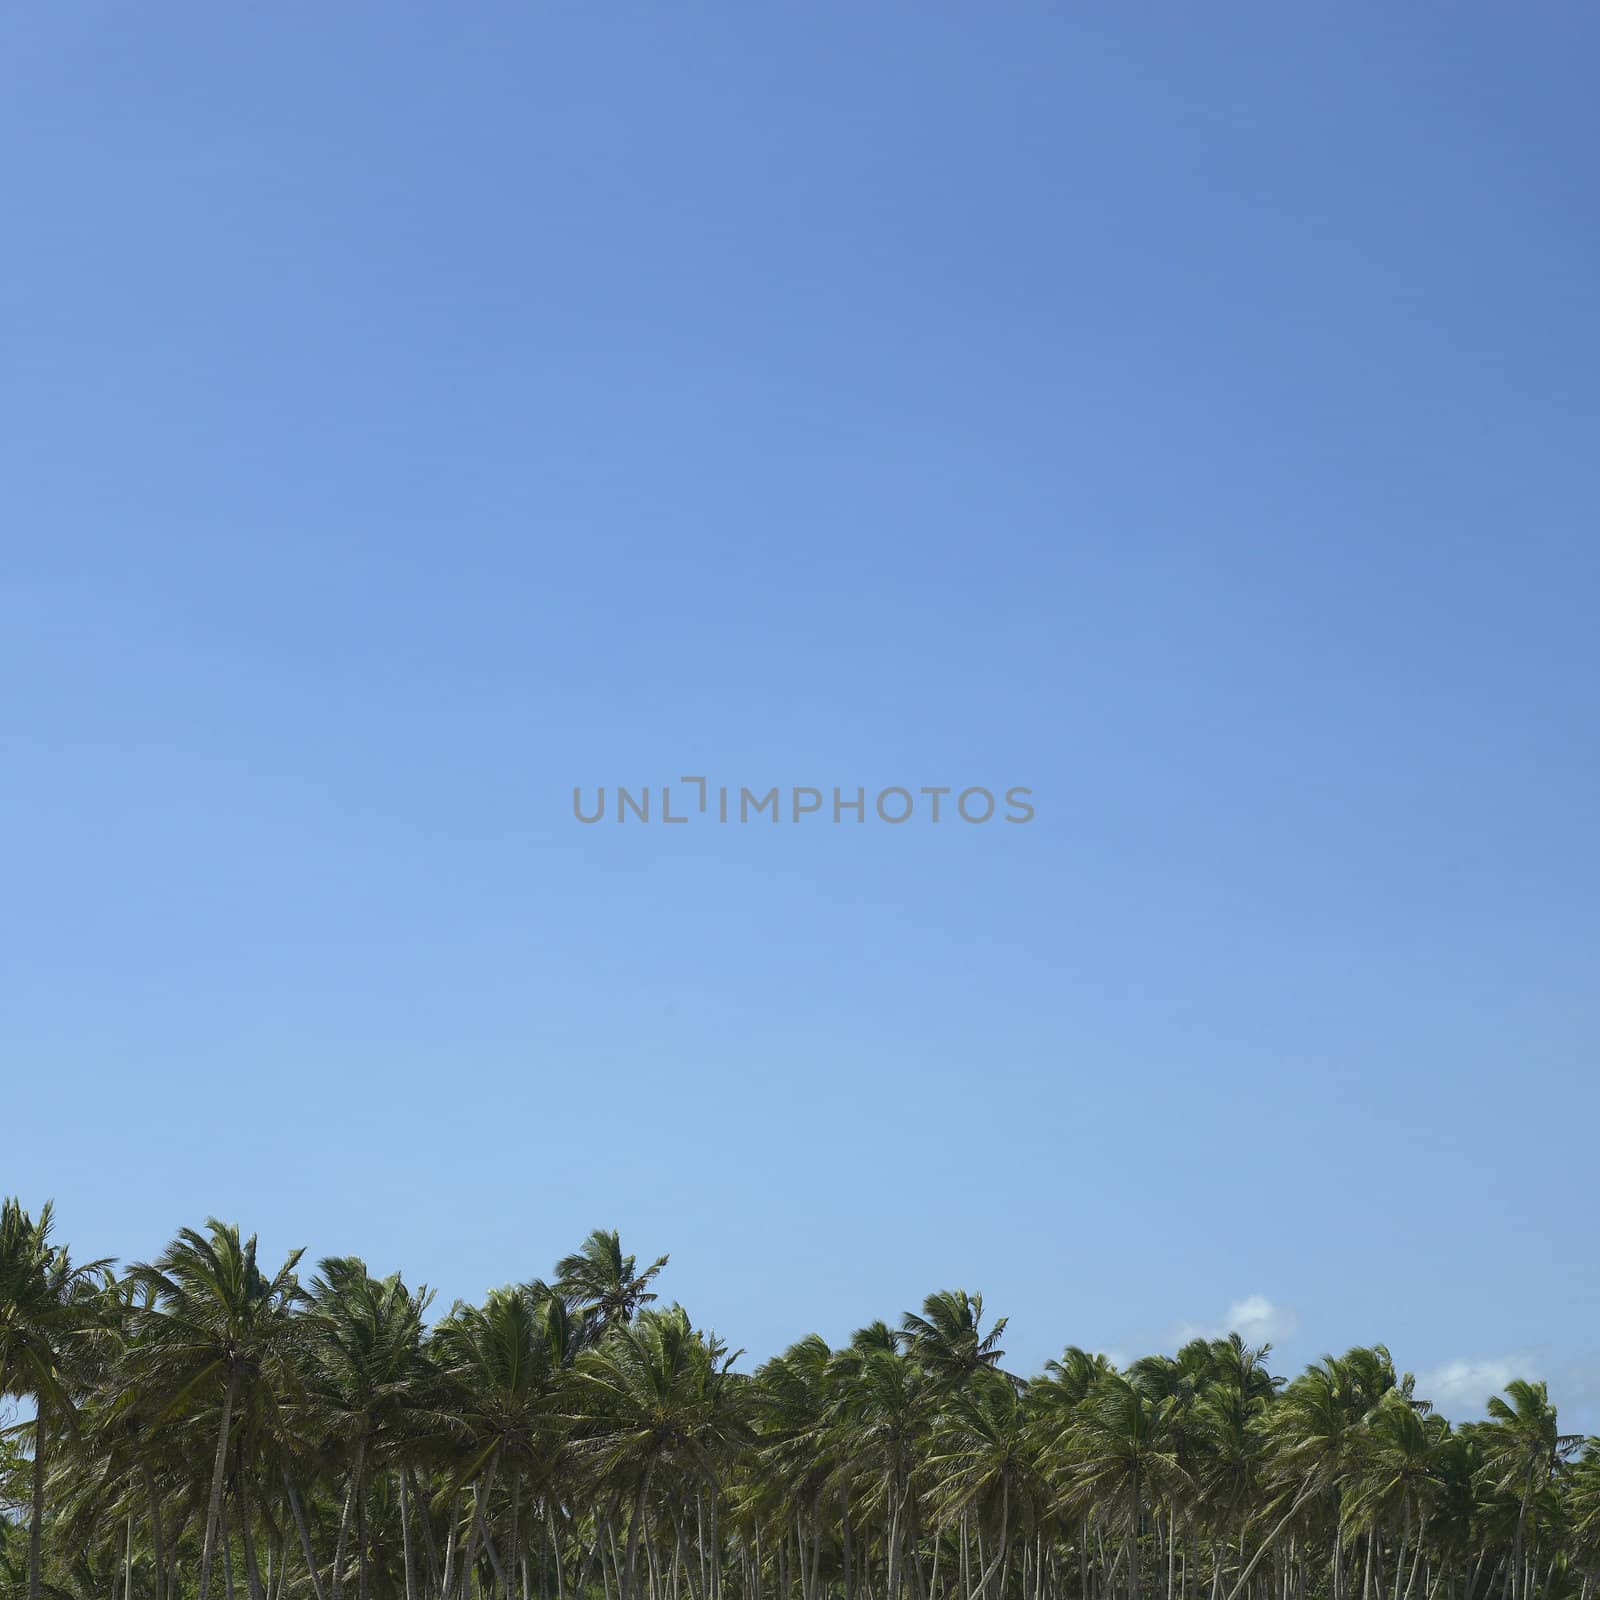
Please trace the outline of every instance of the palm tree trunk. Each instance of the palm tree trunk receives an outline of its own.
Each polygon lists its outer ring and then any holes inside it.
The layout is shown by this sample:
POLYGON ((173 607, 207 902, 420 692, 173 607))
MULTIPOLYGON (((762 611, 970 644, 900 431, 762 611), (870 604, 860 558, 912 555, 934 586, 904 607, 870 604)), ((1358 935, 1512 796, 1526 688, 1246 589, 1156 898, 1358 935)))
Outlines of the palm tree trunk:
POLYGON ((820 1600, 821 1592, 819 1585, 819 1578, 822 1543, 821 1518, 818 1503, 818 1497, 814 1497, 812 1505, 812 1524, 815 1537, 812 1554, 808 1588, 808 1594, 816 1599, 820 1600))
POLYGON ((148 1502, 153 1564, 153 1600, 165 1600, 165 1543, 159 1496, 153 1474, 147 1462, 142 1466, 141 1474, 148 1502))
POLYGON ((331 1584, 332 1600, 341 1600, 343 1590, 349 1531, 359 1494, 366 1446, 366 1439, 364 1433, 358 1441, 343 1504, 336 1542, 331 1584))
POLYGON ((221 1510, 219 1525, 219 1538, 225 1587, 226 1600, 235 1600, 231 1539, 231 1527, 228 1520, 225 1501, 221 1510))
POLYGON ((498 1555, 488 1543, 488 1534, 483 1514, 486 1503, 491 1499, 500 1464, 498 1453, 491 1459, 486 1477, 481 1487, 473 1485, 473 1510, 469 1525, 469 1533, 460 1579, 464 1591, 465 1585, 476 1577, 476 1560, 479 1543, 483 1542, 489 1555, 492 1570, 499 1574, 498 1555))
MULTIPOLYGON (((1243 1570, 1226 1600, 1239 1600, 1258 1564, 1310 1497, 1311 1492, 1308 1488, 1297 1497, 1284 1517, 1269 1535, 1243 1570)), ((1243 1542, 1241 1538, 1241 1557, 1243 1549, 1243 1542)))
POLYGON ((450 1519, 446 1540, 443 1570, 438 1589, 438 1600, 449 1600, 454 1586, 460 1513, 456 1500, 452 1498, 449 1509, 450 1519))
POLYGON ((656 1458, 652 1457, 645 1471, 635 1502, 627 1537, 624 1566, 619 1576, 619 1586, 621 1590, 621 1600, 634 1600, 635 1588, 634 1579, 638 1546, 646 1513, 648 1493, 656 1464, 656 1458))
MULTIPOLYGON (((711 1578, 711 1600, 722 1600, 722 1550, 720 1536, 720 1485, 713 1483, 711 1493, 710 1518, 711 1578)), ((847 1572, 845 1582, 848 1600, 849 1577, 847 1572)))
POLYGON ((998 1546, 994 1560, 980 1578, 977 1588, 978 1600, 988 1600, 989 1586, 1006 1554, 1009 1525, 1009 1476, 1002 1478, 1002 1514, 998 1546))
POLYGON ((517 1570, 519 1565, 520 1537, 520 1499, 522 1482, 520 1472, 513 1476, 508 1544, 504 1563, 506 1571, 501 1574, 502 1587, 504 1600, 512 1600, 512 1595, 509 1575, 517 1570))
POLYGON ((677 1575, 681 1570, 692 1600, 705 1600, 703 1554, 698 1565, 691 1557, 690 1544, 685 1530, 686 1508, 674 1503, 671 1509, 671 1519, 674 1535, 674 1590, 676 1594, 677 1575))
POLYGON ((901 1506, 899 1496, 895 1493, 896 1485, 891 1483, 890 1512, 886 1536, 886 1561, 885 1600, 900 1600, 902 1577, 900 1566, 901 1522, 901 1506))
POLYGON ((363 1477, 357 1484, 356 1516, 358 1567, 358 1590, 359 1600, 368 1600, 369 1550, 369 1532, 366 1512, 367 1488, 363 1477))
POLYGON ((36 1402, 32 1472, 32 1495, 29 1542, 28 1591, 29 1600, 40 1600, 42 1584, 42 1530, 45 1500, 47 1418, 46 1403, 41 1393, 36 1402))
POLYGON ((574 1592, 577 1596, 587 1593, 590 1574, 597 1558, 600 1558, 600 1571, 604 1577, 603 1549, 609 1536, 610 1525, 620 1496, 620 1492, 614 1493, 606 1510, 595 1522, 593 1542, 579 1569, 574 1592))
POLYGON ((479 1498, 475 1489, 475 1519, 477 1536, 490 1563, 491 1570, 503 1593, 509 1597, 508 1563, 502 1559, 485 1515, 485 1508, 489 1500, 488 1493, 479 1498))
POLYGON ((1536 1464, 1530 1461, 1522 1494, 1520 1500, 1512 1553, 1507 1569, 1504 1600, 1517 1600, 1521 1575, 1522 1556, 1527 1510, 1532 1490, 1536 1464))
POLYGON ((842 1600, 853 1600, 852 1530, 849 1506, 848 1491, 841 1487, 840 1494, 843 1554, 843 1593, 842 1600))
POLYGON ((324 1593, 310 1536, 302 1499, 285 1466, 282 1474, 286 1493, 297 1532, 315 1600, 324 1600, 324 1593))
POLYGON ((254 1541, 251 1529, 244 1477, 241 1470, 236 1485, 237 1518, 240 1526, 242 1545, 251 1600, 267 1600, 256 1557, 254 1541))
POLYGON ((556 1600, 565 1600, 564 1575, 564 1565, 551 1497, 547 1494, 544 1498, 544 1507, 551 1548, 551 1561, 554 1567, 556 1583, 556 1600))
POLYGON ((405 1600, 418 1600, 416 1589, 414 1552, 411 1525, 409 1484, 403 1472, 400 1476, 400 1509, 405 1600))
POLYGON ((404 1483, 409 1493, 413 1507, 417 1508, 414 1519, 421 1525, 423 1551, 426 1558, 429 1582, 431 1586, 430 1595, 437 1597, 443 1593, 439 1553, 426 1498, 418 1492, 412 1468, 408 1463, 402 1470, 404 1483))
MULTIPOLYGON (((228 1439, 238 1380, 237 1373, 230 1370, 223 1400, 210 1491, 197 1594, 197 1600, 210 1600, 210 1585, 222 1512, 228 1439)), ((37 1596, 30 1596, 30 1600, 37 1600, 37 1596)))
POLYGON ((1402 1600, 1411 1600, 1416 1583, 1425 1547, 1428 1522, 1427 1510, 1423 1510, 1420 1516, 1415 1554, 1402 1600))

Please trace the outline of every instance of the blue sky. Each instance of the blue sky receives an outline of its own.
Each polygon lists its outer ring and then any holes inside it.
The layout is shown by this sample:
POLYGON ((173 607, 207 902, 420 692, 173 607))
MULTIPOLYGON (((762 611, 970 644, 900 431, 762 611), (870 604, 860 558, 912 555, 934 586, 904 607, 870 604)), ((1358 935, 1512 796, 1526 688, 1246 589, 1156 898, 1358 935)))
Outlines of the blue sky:
POLYGON ((1232 1320, 1276 1341, 1285 1366, 1379 1337, 1459 1410, 1516 1369, 1548 1377, 1569 1414, 1600 1426, 1600 1284, 1593 1267, 1597 933, 1600 234, 1592 194, 1598 21, 1581 8, 704 7, 381 6, 25 8, 5 22, 0 111, 7 161, 1 410, 0 1188, 56 1204, 80 1251, 138 1257, 212 1211, 260 1230, 267 1249, 356 1250, 456 1295, 541 1272, 596 1224, 673 1260, 664 1288, 755 1356, 815 1327, 834 1339, 943 1285, 983 1289, 1022 1371, 1073 1341, 1130 1354, 1232 1320), (578 826, 572 786, 660 785, 695 772, 732 785, 1032 787, 1031 825, 578 826))

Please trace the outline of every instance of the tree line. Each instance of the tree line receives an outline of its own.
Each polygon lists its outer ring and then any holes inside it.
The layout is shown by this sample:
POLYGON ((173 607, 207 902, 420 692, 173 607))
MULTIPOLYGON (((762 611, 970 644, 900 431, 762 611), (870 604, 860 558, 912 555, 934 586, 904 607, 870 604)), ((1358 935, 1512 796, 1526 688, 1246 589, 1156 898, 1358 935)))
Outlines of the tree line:
POLYGON ((1452 1426, 1378 1345, 1323 1359, 1288 1381, 1236 1333, 1118 1366, 1074 1346, 1030 1380, 1002 1368, 1004 1318, 985 1324, 981 1295, 944 1290, 895 1324, 872 1322, 837 1349, 813 1333, 746 1375, 726 1344, 652 1289, 666 1256, 642 1267, 612 1232, 596 1231, 545 1280, 505 1287, 430 1320, 430 1293, 344 1255, 302 1274, 300 1251, 270 1271, 236 1226, 183 1229, 151 1263, 78 1262, 53 1238, 50 1207, 33 1216, 12 1200, 0 1212, 0 1394, 13 1399, 0 1461, 0 1593, 52 1600, 1537 1600, 1594 1600, 1600 1569, 1600 1440, 1562 1435, 1544 1384, 1517 1380, 1489 1400, 1486 1419, 1452 1426))

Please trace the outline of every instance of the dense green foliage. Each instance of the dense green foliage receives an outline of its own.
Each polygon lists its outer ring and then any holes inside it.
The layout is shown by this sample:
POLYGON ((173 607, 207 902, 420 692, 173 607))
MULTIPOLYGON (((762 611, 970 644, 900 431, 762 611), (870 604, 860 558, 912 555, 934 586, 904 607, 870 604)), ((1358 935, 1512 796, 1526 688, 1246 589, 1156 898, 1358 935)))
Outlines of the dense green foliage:
POLYGON ((985 1328, 981 1297, 936 1293, 897 1327, 874 1322, 839 1350, 813 1334, 745 1376, 724 1344, 651 1291, 663 1259, 641 1269, 613 1235, 597 1231, 544 1282, 508 1287, 429 1323, 429 1295, 341 1256, 300 1277, 298 1253, 270 1274, 235 1227, 182 1230, 158 1260, 116 1274, 106 1262, 78 1268, 50 1236, 51 1219, 8 1203, 0 1220, 0 1392, 22 1402, 0 1456, 0 1591, 91 1600, 754 1600, 1474 1600, 1593 1599, 1600 1566, 1600 1441, 1561 1437, 1543 1384, 1511 1383, 1483 1421, 1452 1427, 1376 1347, 1325 1359, 1288 1383, 1236 1335, 1137 1361, 1125 1371, 1073 1347, 1028 1382, 1001 1368, 1003 1319, 985 1328))

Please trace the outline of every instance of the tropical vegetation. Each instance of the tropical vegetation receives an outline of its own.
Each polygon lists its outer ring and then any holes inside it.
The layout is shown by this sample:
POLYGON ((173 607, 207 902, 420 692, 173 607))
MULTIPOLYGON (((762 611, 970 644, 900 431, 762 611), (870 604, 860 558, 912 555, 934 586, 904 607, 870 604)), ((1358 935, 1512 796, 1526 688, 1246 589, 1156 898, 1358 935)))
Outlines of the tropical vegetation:
POLYGON ((870 1322, 838 1349, 814 1333, 745 1373, 736 1352, 655 1291, 666 1257, 641 1265, 612 1232, 596 1231, 545 1280, 513 1284, 433 1317, 429 1291, 349 1256, 268 1265, 234 1225, 185 1229, 150 1263, 77 1263, 53 1234, 53 1216, 8 1201, 0 1214, 0 1392, 10 1403, 0 1447, 0 1595, 55 1600, 1536 1600, 1594 1600, 1600 1569, 1600 1440, 1564 1436, 1542 1383, 1510 1382, 1479 1420, 1452 1425, 1380 1347, 1350 1349, 1285 1380, 1240 1336, 1198 1340, 1124 1366, 1071 1346, 1032 1379, 1003 1367, 1004 1318, 988 1320, 980 1295, 944 1290, 895 1323, 870 1322))

